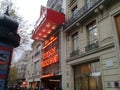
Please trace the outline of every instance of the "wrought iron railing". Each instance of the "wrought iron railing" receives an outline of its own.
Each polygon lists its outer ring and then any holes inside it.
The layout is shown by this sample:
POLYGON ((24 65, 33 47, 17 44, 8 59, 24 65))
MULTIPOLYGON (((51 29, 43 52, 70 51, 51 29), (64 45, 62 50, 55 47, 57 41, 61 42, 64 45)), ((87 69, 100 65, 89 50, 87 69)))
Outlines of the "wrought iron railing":
POLYGON ((96 5, 102 1, 103 0, 97 0, 95 1, 90 3, 86 3, 81 9, 77 11, 77 13, 65 22, 64 26, 64 30, 72 24, 86 13, 90 10, 96 5))
POLYGON ((99 47, 99 42, 97 40, 96 42, 89 44, 85 47, 85 50, 86 52, 94 49, 99 47))

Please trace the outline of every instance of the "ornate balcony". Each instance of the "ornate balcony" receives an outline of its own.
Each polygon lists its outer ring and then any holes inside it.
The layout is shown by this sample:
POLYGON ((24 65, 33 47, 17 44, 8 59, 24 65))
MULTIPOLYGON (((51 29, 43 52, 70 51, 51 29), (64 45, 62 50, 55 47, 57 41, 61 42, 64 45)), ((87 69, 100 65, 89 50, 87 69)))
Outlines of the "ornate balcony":
POLYGON ((89 44, 85 47, 85 50, 86 52, 97 48, 99 47, 99 44, 97 40, 95 43, 89 44))

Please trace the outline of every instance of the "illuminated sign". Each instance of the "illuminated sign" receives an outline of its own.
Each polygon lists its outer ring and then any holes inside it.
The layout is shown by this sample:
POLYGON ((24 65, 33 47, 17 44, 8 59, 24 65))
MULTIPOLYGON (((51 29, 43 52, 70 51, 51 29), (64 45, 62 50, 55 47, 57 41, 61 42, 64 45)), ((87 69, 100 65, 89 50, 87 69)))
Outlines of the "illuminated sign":
POLYGON ((45 46, 41 49, 44 49, 50 45, 50 44, 55 43, 53 42, 57 40, 57 37, 52 36, 50 39, 51 40, 46 40, 45 42, 45 46))
POLYGON ((54 36, 53 35, 50 39, 45 41, 45 44, 43 48, 41 49, 43 49, 43 53, 42 58, 43 59, 41 63, 41 66, 42 68, 48 66, 57 62, 58 62, 58 58, 59 60, 58 55, 57 48, 57 44, 54 43, 58 42, 57 39, 58 38, 54 36))
POLYGON ((45 78, 50 77, 55 75, 53 74, 48 74, 46 75, 42 75, 42 78, 45 78))
POLYGON ((44 59, 51 57, 49 56, 53 56, 56 52, 56 47, 54 47, 52 48, 43 54, 43 59, 46 60, 44 59))
POLYGON ((56 63, 58 60, 58 55, 56 54, 55 56, 51 57, 46 60, 44 60, 41 64, 42 67, 45 67, 52 64, 56 63))

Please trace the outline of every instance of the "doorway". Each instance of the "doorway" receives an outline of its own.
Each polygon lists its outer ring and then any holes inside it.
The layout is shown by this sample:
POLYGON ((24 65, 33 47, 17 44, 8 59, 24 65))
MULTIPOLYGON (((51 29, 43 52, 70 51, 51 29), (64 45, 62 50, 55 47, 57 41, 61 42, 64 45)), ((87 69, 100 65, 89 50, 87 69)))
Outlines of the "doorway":
POLYGON ((74 72, 75 76, 75 90, 103 90, 102 81, 102 76, 100 66, 100 62, 98 61, 94 61, 96 62, 91 62, 82 64, 74 67, 75 73, 74 72))

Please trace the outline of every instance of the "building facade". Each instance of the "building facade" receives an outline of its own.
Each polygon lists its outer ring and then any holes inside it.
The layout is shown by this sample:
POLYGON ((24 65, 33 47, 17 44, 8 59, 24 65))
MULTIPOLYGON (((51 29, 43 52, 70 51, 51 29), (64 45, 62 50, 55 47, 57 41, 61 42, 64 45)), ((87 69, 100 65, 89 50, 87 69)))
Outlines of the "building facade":
POLYGON ((31 84, 33 81, 32 75, 33 71, 33 65, 32 58, 33 56, 32 51, 31 51, 28 56, 27 59, 28 59, 26 72, 26 80, 28 84, 28 88, 31 88, 33 86, 31 84))
POLYGON ((27 70, 26 75, 27 73, 26 77, 27 75, 26 80, 29 84, 29 87, 27 87, 31 89, 32 87, 32 89, 39 88, 40 83, 41 79, 40 81, 41 73, 40 63, 41 59, 41 50, 42 44, 40 42, 34 41, 32 44, 32 51, 28 56, 28 61, 27 70))
POLYGON ((36 25, 35 31, 34 32, 32 38, 36 41, 42 42, 41 57, 42 57, 40 62, 41 74, 41 82, 40 87, 49 88, 50 90, 54 90, 54 88, 61 88, 62 86, 61 82, 62 84, 61 65, 61 57, 60 50, 61 42, 60 44, 61 39, 60 35, 61 31, 61 25, 63 24, 65 16, 64 15, 62 12, 63 11, 62 6, 63 1, 61 0, 55 1, 57 0, 48 0, 47 4, 47 8, 42 6, 41 9, 40 17, 37 22, 36 25))
POLYGON ((28 62, 28 58, 27 60, 28 54, 32 51, 27 50, 29 51, 24 52, 24 56, 23 54, 22 56, 19 60, 12 64, 17 68, 17 78, 16 85, 19 85, 20 87, 25 86, 26 88, 27 84, 25 85, 23 85, 23 82, 27 83, 26 80, 27 75, 26 74, 28 62))
POLYGON ((118 0, 66 0, 66 21, 63 28, 63 31, 61 35, 62 40, 61 41, 62 44, 61 49, 62 59, 61 57, 62 63, 62 86, 63 90, 118 90, 120 87, 120 51, 119 46, 120 34, 120 1, 118 0))

